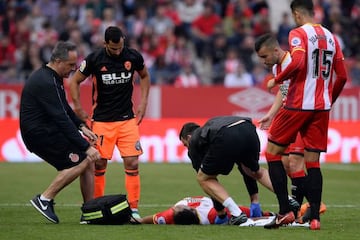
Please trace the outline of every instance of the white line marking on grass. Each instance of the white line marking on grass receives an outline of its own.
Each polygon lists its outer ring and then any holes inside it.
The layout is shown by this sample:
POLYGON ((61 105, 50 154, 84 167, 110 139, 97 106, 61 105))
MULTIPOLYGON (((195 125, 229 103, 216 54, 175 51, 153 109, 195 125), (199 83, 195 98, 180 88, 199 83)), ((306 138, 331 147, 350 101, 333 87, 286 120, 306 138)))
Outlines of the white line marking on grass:
MULTIPOLYGON (((360 208, 360 205, 347 204, 341 205, 343 204, 333 204, 335 205, 330 204, 326 204, 327 207, 330 208, 360 208)), ((0 203, 0 207, 23 207, 32 206, 30 203, 0 203)), ((140 204, 139 208, 147 208, 162 207, 167 208, 165 207, 170 207, 174 204, 140 204)), ((64 204, 56 204, 56 206, 67 207, 81 207, 81 204, 69 203, 71 204, 66 203, 64 204)), ((273 204, 262 204, 263 207, 275 207, 279 205, 273 204)))

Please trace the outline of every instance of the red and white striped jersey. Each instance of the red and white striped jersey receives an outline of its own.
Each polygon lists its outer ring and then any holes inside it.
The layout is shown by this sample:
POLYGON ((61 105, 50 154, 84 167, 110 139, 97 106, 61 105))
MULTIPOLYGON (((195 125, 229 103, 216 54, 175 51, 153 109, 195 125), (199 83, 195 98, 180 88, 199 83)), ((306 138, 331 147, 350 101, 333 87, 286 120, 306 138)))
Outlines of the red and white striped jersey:
POLYGON ((305 67, 299 70, 292 76, 285 105, 287 108, 309 110, 330 110, 332 101, 332 93, 334 73, 334 65, 335 59, 343 59, 343 55, 336 37, 327 29, 318 24, 310 24, 308 23, 291 31, 289 35, 289 44, 291 52, 298 51, 304 51, 306 54, 305 63, 305 67))
MULTIPOLYGON (((175 204, 175 206, 180 205, 184 205, 196 209, 200 222, 201 225, 213 224, 215 219, 217 215, 216 211, 213 207, 213 203, 211 199, 207 197, 199 196, 195 196, 197 197, 187 197, 179 201, 175 204)), ((153 219, 154 224, 174 224, 174 217, 173 210, 172 208, 168 209, 168 210, 154 214, 153 219)))

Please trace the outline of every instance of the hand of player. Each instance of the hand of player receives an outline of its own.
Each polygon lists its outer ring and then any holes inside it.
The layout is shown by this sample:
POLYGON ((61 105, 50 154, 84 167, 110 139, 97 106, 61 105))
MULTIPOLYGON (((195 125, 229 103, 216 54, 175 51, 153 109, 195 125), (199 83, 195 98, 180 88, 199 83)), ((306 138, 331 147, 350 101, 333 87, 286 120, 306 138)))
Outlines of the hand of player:
POLYGON ((272 88, 276 86, 276 83, 274 78, 273 78, 269 80, 268 80, 267 84, 267 88, 270 93, 272 89, 272 88))
POLYGON ((218 216, 218 214, 215 219, 214 224, 222 225, 223 224, 227 224, 229 220, 228 216, 227 215, 228 214, 226 214, 222 216, 218 216))
POLYGON ((262 216, 262 212, 261 208, 260 203, 251 203, 250 208, 250 217, 260 217, 262 216))
POLYGON ((91 146, 86 150, 87 158, 91 161, 89 162, 94 162, 101 159, 100 153, 99 153, 97 149, 91 146))
POLYGON ((271 120, 270 116, 266 115, 263 117, 258 121, 260 129, 263 130, 268 130, 270 126, 272 119, 271 120))
POLYGON ((142 121, 145 115, 146 109, 146 104, 140 104, 138 107, 136 114, 137 118, 137 123, 139 126, 142 121))
POLYGON ((87 127, 86 126, 82 126, 81 129, 82 133, 87 137, 89 142, 92 145, 90 146, 94 146, 97 140, 97 135, 93 132, 87 127))

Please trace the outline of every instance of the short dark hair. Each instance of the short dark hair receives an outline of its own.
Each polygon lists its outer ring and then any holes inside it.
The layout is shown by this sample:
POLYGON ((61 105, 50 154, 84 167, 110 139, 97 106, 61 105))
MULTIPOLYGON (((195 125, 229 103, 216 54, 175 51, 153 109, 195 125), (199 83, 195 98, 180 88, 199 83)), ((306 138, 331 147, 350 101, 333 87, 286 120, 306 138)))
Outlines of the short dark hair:
POLYGON ((266 33, 258 37, 255 41, 254 47, 256 52, 258 52, 262 46, 266 45, 267 46, 274 46, 278 45, 277 39, 276 38, 274 34, 270 33, 266 33))
POLYGON ((109 26, 105 31, 105 42, 108 43, 111 41, 115 43, 119 43, 120 39, 125 37, 122 31, 119 27, 115 26, 109 26))
POLYGON ((310 15, 313 16, 314 14, 314 8, 313 1, 311 0, 293 0, 290 5, 291 10, 293 11, 298 10, 302 10, 306 12, 310 15))
POLYGON ((200 222, 199 218, 196 213, 195 213, 189 209, 182 209, 184 210, 174 213, 174 224, 183 225, 196 225, 200 224, 200 222))
POLYGON ((53 62, 56 60, 67 60, 69 57, 68 51, 76 51, 76 45, 70 42, 59 41, 55 46, 52 52, 52 54, 50 58, 50 61, 53 62))
POLYGON ((182 138, 186 138, 187 135, 191 135, 194 130, 200 127, 197 123, 191 122, 187 122, 189 123, 185 123, 182 127, 179 134, 179 139, 181 140, 182 138))

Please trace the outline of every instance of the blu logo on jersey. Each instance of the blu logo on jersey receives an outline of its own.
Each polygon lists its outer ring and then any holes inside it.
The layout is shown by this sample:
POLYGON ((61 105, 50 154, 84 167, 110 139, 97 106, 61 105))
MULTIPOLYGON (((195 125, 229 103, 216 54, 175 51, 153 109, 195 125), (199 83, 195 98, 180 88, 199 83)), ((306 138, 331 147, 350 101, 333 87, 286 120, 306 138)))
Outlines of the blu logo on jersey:
POLYGON ((130 81, 132 77, 132 73, 130 72, 123 72, 119 73, 109 73, 103 74, 101 75, 102 81, 105 84, 117 84, 126 83, 130 81))

